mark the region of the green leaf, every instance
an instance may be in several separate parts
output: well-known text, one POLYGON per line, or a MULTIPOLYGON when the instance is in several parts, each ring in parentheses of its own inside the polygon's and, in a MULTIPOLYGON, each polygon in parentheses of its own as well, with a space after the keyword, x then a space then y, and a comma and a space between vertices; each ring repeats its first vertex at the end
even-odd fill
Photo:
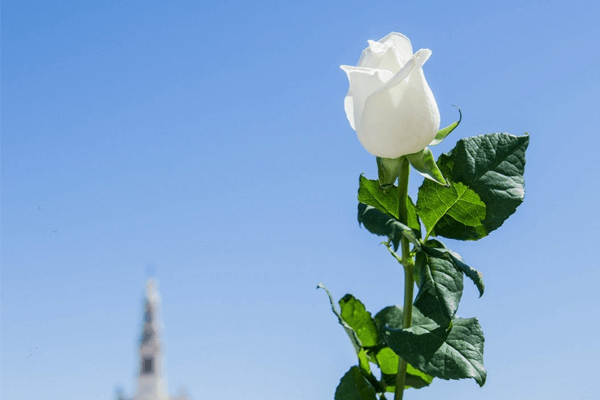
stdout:
POLYGON ((376 359, 380 368, 383 373, 392 375, 397 374, 398 370, 398 365, 399 357, 388 347, 383 347, 376 355, 376 359))
POLYGON ((463 275, 462 271, 458 270, 452 262, 444 258, 429 254, 424 247, 423 250, 416 253, 415 267, 419 276, 420 287, 414 302, 415 307, 425 316, 432 319, 438 324, 444 327, 448 325, 455 314, 458 308, 463 289, 463 275))
POLYGON ((422 250, 435 257, 444 259, 450 262, 459 270, 472 280, 478 289, 481 297, 483 295, 485 287, 484 285, 482 273, 465 264, 460 255, 446 248, 442 242, 434 239, 430 239, 422 244, 422 250))
MULTIPOLYGON (((405 380, 405 389, 411 388, 418 389, 429 386, 430 382, 428 382, 424 379, 419 376, 408 373, 408 369, 409 370, 420 372, 409 365, 411 364, 407 364, 407 372, 405 380)), ((384 386, 386 392, 395 392, 396 375, 388 374, 382 374, 381 381, 380 385, 384 386)), ((432 380, 434 379, 428 375, 422 374, 427 377, 428 377, 432 380)))
POLYGON ((374 321, 371 317, 370 313, 366 312, 363 304, 351 295, 346 295, 340 302, 342 313, 338 312, 330 292, 323 284, 318 284, 317 289, 321 288, 326 291, 330 302, 333 313, 338 317, 338 322, 343 326, 351 341, 354 347, 358 357, 358 368, 362 373, 364 378, 371 386, 376 387, 378 392, 383 392, 386 388, 372 375, 369 361, 376 362, 374 358, 371 360, 369 355, 363 347, 357 331, 359 331, 362 339, 368 342, 370 337, 375 336, 375 340, 379 342, 379 334, 374 321), (344 320, 342 315, 344 313, 353 326, 344 320))
POLYGON ((433 381, 434 377, 425 373, 420 371, 412 366, 412 365, 407 363, 407 372, 406 381, 410 386, 415 388, 419 388, 425 386, 427 386, 433 381), (415 386, 420 385, 419 381, 423 383, 423 386, 415 386), (409 376, 411 384, 409 384, 409 376))
MULTIPOLYGON (((384 347, 375 355, 384 377, 383 382, 387 386, 387 390, 393 392, 395 385, 395 374, 397 374, 398 362, 398 356, 388 347, 384 347), (386 380, 386 375, 390 376, 386 380)), ((401 306, 388 306, 378 312, 374 318, 380 333, 380 337, 384 337, 386 328, 401 329, 403 322, 403 311, 401 306)), ((415 388, 420 388, 429 385, 434 378, 418 370, 409 364, 406 385, 415 388)), ((412 320, 412 324, 430 324, 434 322, 430 319, 425 317, 417 309, 413 309, 412 320)))
POLYGON ((453 320, 449 328, 444 328, 434 324, 414 326, 410 328, 397 330, 385 329, 385 341, 398 355, 418 369, 429 375, 445 379, 456 379, 473 378, 481 386, 485 385, 486 373, 483 363, 483 350, 484 340, 483 333, 477 319, 457 319, 453 320))
POLYGON ((370 312, 366 311, 364 304, 350 294, 346 294, 339 302, 341 310, 341 317, 356 333, 363 347, 371 347, 376 345, 379 341, 377 328, 375 322, 372 317, 370 312))
POLYGON ((447 189, 425 179, 419 191, 417 211, 427 230, 427 237, 432 234, 460 240, 477 240, 486 236, 491 232, 501 226, 508 217, 513 214, 524 198, 524 178, 525 152, 529 142, 529 136, 519 137, 504 133, 497 133, 461 139, 450 153, 441 155, 437 163, 450 185, 447 189))
MULTIPOLYGON (((395 388, 395 376, 398 371, 399 357, 395 354, 393 350, 388 347, 384 347, 377 353, 376 358, 382 373, 384 376, 383 382, 385 385, 387 391, 393 392, 395 388), (388 381, 385 377, 387 375, 393 378, 388 381)), ((409 364, 407 366, 406 387, 421 388, 429 385, 432 381, 433 377, 418 370, 409 364)))
POLYGON ((321 289, 325 290, 329 300, 331 307, 332 311, 336 316, 340 325, 342 325, 350 340, 358 355, 362 347, 362 343, 358 337, 358 335, 346 321, 345 322, 340 313, 336 308, 331 294, 325 286, 321 283, 317 285, 317 289, 321 289))
POLYGON ((419 152, 406 155, 406 156, 410 163, 422 176, 439 184, 447 186, 447 183, 442 173, 436 163, 433 155, 430 149, 427 147, 419 152))
POLYGON ((373 207, 397 219, 399 218, 398 210, 399 208, 398 193, 397 186, 391 185, 389 189, 384 190, 380 189, 378 180, 370 180, 360 174, 359 182, 358 201, 365 204, 373 207))
POLYGON ((360 349, 360 350, 357 355, 359 360, 359 367, 363 373, 363 374, 367 375, 371 375, 371 370, 369 360, 367 353, 364 349, 360 349))
POLYGON ((448 253, 452 259, 454 265, 462 271, 465 275, 471 279, 478 289, 481 298, 482 294, 483 295, 485 287, 482 273, 464 263, 461 257, 456 253, 448 249, 448 253))
POLYGON ((433 141, 428 145, 433 146, 434 146, 440 143, 459 125, 462 120, 462 114, 461 110, 457 107, 457 108, 459 112, 459 120, 442 129, 438 131, 433 141))
POLYGON ((335 393, 335 400, 377 400, 375 388, 371 384, 363 375, 358 367, 353 366, 341 379, 335 393))
POLYGON ((421 239, 421 226, 419 218, 416 209, 416 207, 410 196, 408 196, 407 209, 407 225, 412 229, 417 237, 421 239))
MULTIPOLYGON (((384 331, 386 326, 392 329, 401 329, 403 325, 403 309, 399 306, 396 305, 392 306, 387 306, 375 315, 374 319, 380 333, 380 337, 383 337, 384 331)), ((433 321, 425 316, 417 309, 412 309, 412 325, 424 325, 433 323, 433 321)))
POLYGON ((418 248, 421 246, 413 230, 407 226, 401 223, 395 218, 372 207, 363 203, 358 203, 358 222, 363 225, 370 232, 379 236, 387 236, 392 243, 395 251, 398 249, 401 238, 403 236, 407 237, 410 242, 418 248))
POLYGON ((463 231, 471 237, 485 236, 487 233, 485 228, 482 223, 486 215, 486 206, 475 192, 464 185, 460 183, 452 183, 447 188, 425 180, 419 190, 419 194, 417 204, 417 212, 427 231, 427 235, 438 234, 438 223, 444 224, 447 220, 456 221, 454 227, 455 231, 460 231, 461 234, 455 232, 455 236, 461 235, 463 231))
MULTIPOLYGON (((359 184, 358 201, 374 208, 397 219, 399 218, 399 212, 398 188, 394 185, 389 185, 387 189, 381 189, 378 180, 370 180, 361 175, 359 179, 359 184)), ((421 228, 419 219, 417 213, 415 204, 409 196, 407 204, 407 225, 415 231, 415 236, 420 237, 421 228)))

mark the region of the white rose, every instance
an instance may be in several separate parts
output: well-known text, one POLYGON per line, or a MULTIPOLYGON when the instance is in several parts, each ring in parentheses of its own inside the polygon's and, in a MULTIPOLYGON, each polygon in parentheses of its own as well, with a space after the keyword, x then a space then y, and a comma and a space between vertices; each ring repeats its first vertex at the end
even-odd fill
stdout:
POLYGON ((440 118, 437 104, 423 74, 422 67, 432 53, 429 49, 422 49, 413 55, 412 47, 409 39, 401 34, 392 32, 377 42, 368 40, 369 47, 364 50, 356 67, 344 65, 340 67, 347 73, 350 85, 344 104, 345 111, 351 126, 355 130, 362 145, 373 155, 384 158, 396 158, 422 150, 433 140, 439 128, 440 118))

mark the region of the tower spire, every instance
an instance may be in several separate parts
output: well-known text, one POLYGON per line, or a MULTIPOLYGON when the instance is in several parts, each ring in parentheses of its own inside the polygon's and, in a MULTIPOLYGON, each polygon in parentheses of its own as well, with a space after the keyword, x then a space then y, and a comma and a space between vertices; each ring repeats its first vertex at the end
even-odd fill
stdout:
POLYGON ((162 355, 160 312, 160 296, 158 291, 157 282, 154 278, 149 278, 146 284, 145 293, 144 316, 142 333, 139 348, 139 363, 138 386, 137 393, 134 400, 169 400, 162 355))

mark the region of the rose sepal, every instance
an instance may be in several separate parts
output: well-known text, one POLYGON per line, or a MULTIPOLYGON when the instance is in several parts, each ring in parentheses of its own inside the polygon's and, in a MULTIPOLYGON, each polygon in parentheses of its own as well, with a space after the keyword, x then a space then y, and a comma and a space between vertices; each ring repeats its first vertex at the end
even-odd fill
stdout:
POLYGON ((455 106, 457 109, 459 113, 459 120, 438 131, 432 142, 428 145, 430 146, 434 146, 439 144, 455 129, 456 129, 462 120, 462 114, 461 109, 455 106))
POLYGON ((378 177, 380 189, 384 190, 389 188, 394 185, 399 176, 400 171, 400 167, 402 163, 402 156, 397 158, 393 159, 388 158, 376 157, 376 159, 378 170, 378 177))
POLYGON ((426 178, 435 182, 441 185, 448 186, 447 182, 437 165, 433 155, 430 149, 427 146, 426 148, 418 152, 411 154, 405 156, 417 172, 426 178))

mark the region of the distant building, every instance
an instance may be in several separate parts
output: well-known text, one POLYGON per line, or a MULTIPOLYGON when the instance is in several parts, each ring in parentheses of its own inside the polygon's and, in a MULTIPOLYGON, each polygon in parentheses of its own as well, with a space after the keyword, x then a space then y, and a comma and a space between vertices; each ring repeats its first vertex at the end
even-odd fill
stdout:
POLYGON ((133 399, 124 397, 120 391, 117 391, 117 400, 188 400, 187 394, 182 394, 176 398, 168 395, 167 384, 163 360, 161 336, 160 305, 160 296, 158 292, 156 280, 151 278, 147 281, 146 287, 143 326, 139 349, 139 368, 137 382, 137 392, 133 399))

